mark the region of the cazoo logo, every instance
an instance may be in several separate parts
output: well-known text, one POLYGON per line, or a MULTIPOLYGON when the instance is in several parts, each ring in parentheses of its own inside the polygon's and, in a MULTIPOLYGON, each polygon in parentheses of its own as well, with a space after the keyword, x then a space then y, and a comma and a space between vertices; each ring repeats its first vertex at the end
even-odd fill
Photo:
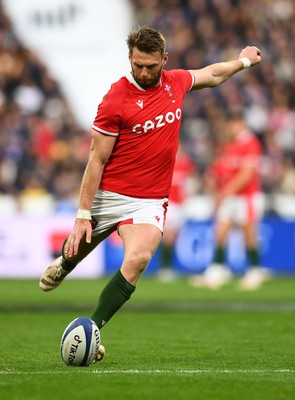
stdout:
POLYGON ((161 128, 167 124, 171 124, 172 123, 176 120, 180 120, 181 118, 181 110, 179 107, 175 112, 169 111, 171 112, 168 112, 164 115, 160 115, 155 117, 154 120, 148 120, 143 124, 137 124, 133 126, 132 131, 133 133, 140 134, 148 132, 149 130, 153 130, 157 128, 161 128))

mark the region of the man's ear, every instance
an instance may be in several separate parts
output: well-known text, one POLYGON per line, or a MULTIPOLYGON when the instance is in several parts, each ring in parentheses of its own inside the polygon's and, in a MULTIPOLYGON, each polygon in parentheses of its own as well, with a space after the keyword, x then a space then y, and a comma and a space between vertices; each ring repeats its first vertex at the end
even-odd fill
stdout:
POLYGON ((168 61, 168 52, 165 52, 163 59, 163 64, 166 65, 168 61))

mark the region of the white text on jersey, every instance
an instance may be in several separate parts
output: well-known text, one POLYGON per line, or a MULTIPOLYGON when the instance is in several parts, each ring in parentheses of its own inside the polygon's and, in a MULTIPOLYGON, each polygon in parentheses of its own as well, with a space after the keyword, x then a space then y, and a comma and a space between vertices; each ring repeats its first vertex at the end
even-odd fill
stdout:
POLYGON ((154 120, 148 120, 143 124, 137 124, 133 126, 132 131, 134 133, 138 134, 145 133, 150 130, 152 130, 156 128, 160 128, 166 125, 166 123, 170 124, 174 122, 176 118, 176 120, 180 120, 181 118, 181 109, 180 108, 176 109, 175 113, 171 111, 166 113, 165 115, 160 115, 155 117, 154 120))

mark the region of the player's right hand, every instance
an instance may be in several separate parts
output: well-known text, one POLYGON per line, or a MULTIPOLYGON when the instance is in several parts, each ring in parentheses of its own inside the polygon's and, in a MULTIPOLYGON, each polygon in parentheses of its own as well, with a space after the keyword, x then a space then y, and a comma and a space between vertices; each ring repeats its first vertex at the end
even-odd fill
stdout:
POLYGON ((64 251, 65 251, 65 255, 70 258, 76 255, 77 255, 80 243, 83 237, 86 237, 86 241, 87 243, 91 243, 92 228, 90 220, 77 218, 74 226, 71 233, 68 238, 64 251))

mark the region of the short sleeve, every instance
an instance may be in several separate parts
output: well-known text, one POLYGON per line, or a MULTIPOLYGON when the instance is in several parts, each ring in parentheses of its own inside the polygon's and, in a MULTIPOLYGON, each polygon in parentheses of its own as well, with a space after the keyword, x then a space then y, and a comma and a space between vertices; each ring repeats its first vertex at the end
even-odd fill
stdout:
POLYGON ((190 71, 182 69, 177 69, 169 71, 170 75, 179 83, 182 88, 184 93, 185 93, 189 92, 192 88, 194 84, 194 77, 192 73, 190 71))
POLYGON ((96 131, 106 135, 115 136, 119 135, 120 128, 122 103, 120 97, 121 96, 116 96, 114 90, 111 88, 109 92, 105 95, 102 101, 98 107, 97 112, 92 128, 96 131))

